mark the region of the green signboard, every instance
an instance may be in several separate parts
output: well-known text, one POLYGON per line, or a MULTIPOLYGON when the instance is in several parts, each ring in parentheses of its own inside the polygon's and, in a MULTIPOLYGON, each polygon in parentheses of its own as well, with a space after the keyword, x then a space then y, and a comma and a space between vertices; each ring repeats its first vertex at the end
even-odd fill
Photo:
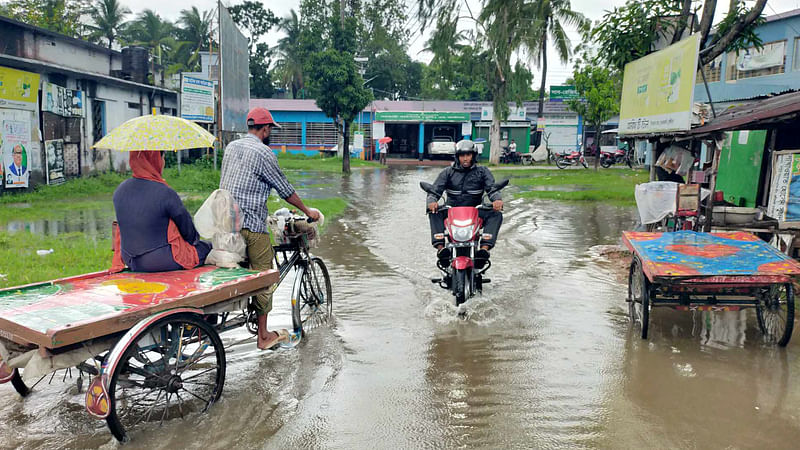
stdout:
POLYGON ((375 120, 383 122, 470 122, 470 113, 466 112, 421 111, 377 111, 375 120))
POLYGON ((565 100, 578 99, 579 97, 575 86, 569 85, 563 86, 550 86, 550 100, 565 100))
POLYGON ((756 207, 758 188, 760 181, 762 162, 766 139, 766 130, 751 130, 749 131, 735 131, 726 133, 726 138, 720 156, 716 189, 724 193, 725 200, 730 202, 737 206, 750 207, 756 207))

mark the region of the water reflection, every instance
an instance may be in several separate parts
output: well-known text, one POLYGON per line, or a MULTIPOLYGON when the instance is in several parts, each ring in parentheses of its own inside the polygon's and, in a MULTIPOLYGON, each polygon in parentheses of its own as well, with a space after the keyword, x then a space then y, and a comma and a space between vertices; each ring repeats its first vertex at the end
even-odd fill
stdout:
POLYGON ((66 233, 78 232, 94 239, 106 239, 111 237, 111 224, 116 217, 112 206, 82 210, 70 210, 54 211, 52 216, 44 219, 26 220, 11 220, 3 225, 6 231, 14 233, 23 231, 46 236, 55 236, 66 233))

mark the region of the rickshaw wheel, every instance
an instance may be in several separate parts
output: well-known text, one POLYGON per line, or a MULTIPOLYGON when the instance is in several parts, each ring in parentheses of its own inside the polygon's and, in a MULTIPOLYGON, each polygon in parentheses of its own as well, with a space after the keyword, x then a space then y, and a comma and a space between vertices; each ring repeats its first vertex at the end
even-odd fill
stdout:
POLYGON ((218 333, 205 320, 193 314, 176 314, 160 319, 151 325, 129 345, 112 374, 108 385, 109 407, 110 413, 106 420, 112 434, 121 442, 128 442, 128 431, 144 422, 164 421, 196 412, 204 412, 220 397, 224 383, 226 367, 224 347, 218 333))
POLYGON ((20 373, 18 369, 14 369, 13 375, 11 379, 11 382, 16 391, 21 395, 19 396, 25 397, 29 395, 31 391, 22 379, 20 373))
POLYGON ((293 289, 292 300, 292 319, 295 332, 300 332, 304 335, 311 329, 327 322, 332 314, 332 288, 328 271, 323 261, 319 258, 313 257, 298 275, 293 289))
POLYGON ((642 269, 640 260, 636 257, 634 257, 629 269, 628 300, 629 316, 633 325, 638 320, 641 324, 641 339, 647 339, 649 324, 650 301, 649 300, 649 284, 642 269))
POLYGON ((756 316, 760 330, 770 341, 775 342, 780 346, 786 346, 790 340, 793 330, 795 303, 794 305, 793 286, 791 283, 780 285, 773 285, 763 291, 756 306, 756 316))

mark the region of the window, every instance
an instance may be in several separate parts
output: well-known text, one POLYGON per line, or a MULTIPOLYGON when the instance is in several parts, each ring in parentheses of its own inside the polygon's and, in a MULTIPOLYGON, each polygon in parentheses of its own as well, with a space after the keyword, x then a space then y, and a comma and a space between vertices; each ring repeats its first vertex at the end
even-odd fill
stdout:
POLYGON ((140 105, 139 103, 127 102, 127 107, 131 109, 140 109, 140 105))
POLYGON ((280 124, 282 128, 274 128, 270 135, 270 141, 272 146, 279 145, 300 145, 302 142, 302 124, 298 122, 281 122, 280 124))
POLYGON ((752 47, 746 50, 740 50, 738 53, 734 51, 727 54, 727 69, 726 79, 730 81, 784 73, 785 59, 785 41, 776 41, 778 42, 765 43, 762 50, 757 50, 752 47))
POLYGON ((796 38, 795 39, 794 45, 793 62, 793 70, 795 71, 800 70, 800 37, 796 38))
MULTIPOLYGON (((711 62, 703 67, 705 74, 706 80, 708 83, 720 81, 721 79, 722 59, 722 55, 720 55, 711 62)), ((696 83, 703 83, 703 79, 702 75, 699 70, 696 77, 696 83)))
POLYGON ((93 141, 98 142, 105 134, 105 102, 93 99, 91 103, 92 107, 92 127, 93 141))
POLYGON ((307 145, 312 146, 317 146, 321 145, 330 146, 336 145, 338 140, 335 123, 331 122, 318 123, 316 122, 309 122, 306 126, 306 135, 307 145))

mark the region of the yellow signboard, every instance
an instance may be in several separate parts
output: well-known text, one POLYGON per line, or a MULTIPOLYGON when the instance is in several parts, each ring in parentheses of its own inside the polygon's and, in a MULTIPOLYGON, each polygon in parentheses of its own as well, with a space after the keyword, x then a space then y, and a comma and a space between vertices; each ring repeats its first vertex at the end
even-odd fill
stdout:
POLYGON ((691 126, 692 109, 700 39, 699 34, 695 34, 673 45, 629 63, 625 66, 621 101, 619 134, 642 134, 654 132, 683 131, 689 130, 691 126))
POLYGON ((5 67, 0 67, 0 108, 9 108, 36 111, 38 106, 39 74, 17 70, 5 67))

